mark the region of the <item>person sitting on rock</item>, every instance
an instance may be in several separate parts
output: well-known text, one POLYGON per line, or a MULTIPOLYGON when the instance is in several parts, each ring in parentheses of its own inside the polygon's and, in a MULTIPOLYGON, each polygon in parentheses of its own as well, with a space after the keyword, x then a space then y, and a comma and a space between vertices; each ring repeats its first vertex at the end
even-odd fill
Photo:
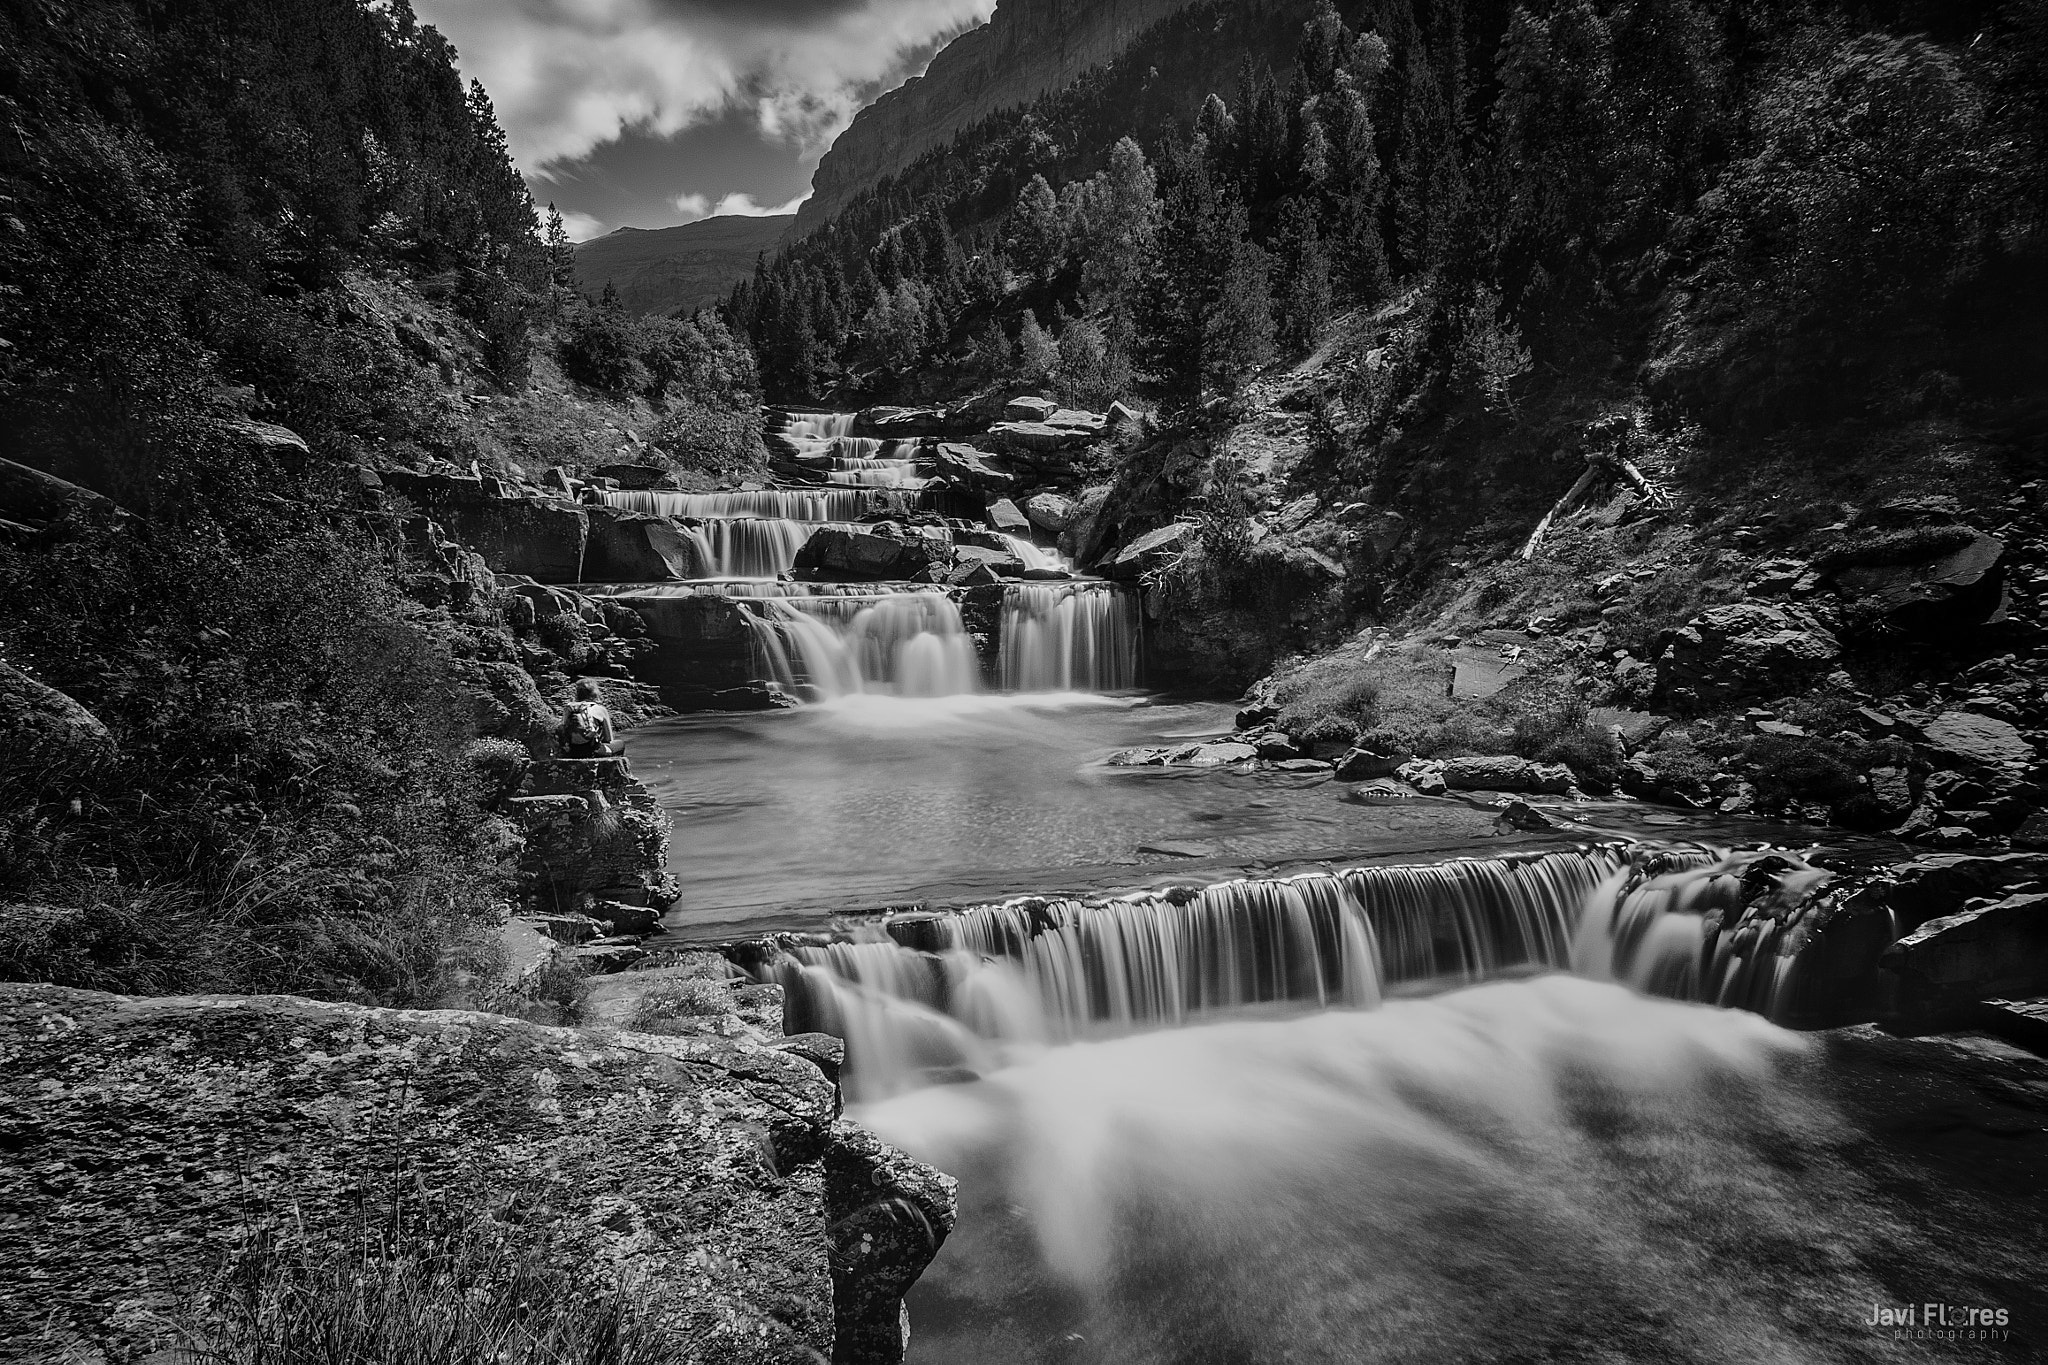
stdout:
POLYGON ((573 759, 587 759, 611 756, 618 749, 612 715, 602 701, 598 683, 585 678, 576 684, 574 699, 566 705, 559 731, 560 746, 564 756, 573 759))

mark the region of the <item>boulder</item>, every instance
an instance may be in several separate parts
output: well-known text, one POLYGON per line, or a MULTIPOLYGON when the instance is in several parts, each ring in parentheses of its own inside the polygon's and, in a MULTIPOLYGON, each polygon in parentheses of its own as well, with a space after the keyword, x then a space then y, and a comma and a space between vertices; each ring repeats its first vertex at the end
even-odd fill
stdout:
POLYGON ((1259 756, 1259 752, 1253 745, 1232 741, 1201 744, 1175 751, 1169 760, 1174 763, 1195 766, 1216 766, 1249 761, 1259 756))
POLYGON ((1833 666, 1840 654, 1840 644, 1827 629, 1799 608, 1744 602, 1710 609, 1661 639, 1656 671, 1660 690, 1674 700, 1709 706, 1746 696, 1780 695, 1798 690, 1833 666))
POLYGON ((667 469, 662 466, 620 463, 603 465, 588 471, 593 476, 613 479, 623 489, 639 491, 676 487, 675 479, 667 469))
POLYGON ((988 505, 987 518, 990 525, 1000 532, 1011 535, 1029 537, 1032 532, 1032 525, 1029 519, 1013 501, 1005 498, 996 500, 988 505))
POLYGON ((1106 415, 1106 424, 1114 428, 1134 427, 1141 422, 1140 413, 1120 400, 1111 404, 1106 415))
POLYGON ((917 535, 887 535, 879 529, 824 527, 814 532, 796 556, 794 566, 797 571, 831 581, 904 581, 935 567, 943 570, 955 562, 956 549, 945 539, 917 535))
POLYGON ((1058 548, 1077 565, 1090 564, 1100 553, 1109 529, 1106 516, 1111 492, 1109 485, 1096 485, 1084 490, 1077 502, 1074 520, 1058 538, 1058 548))
POLYGON ((633 611, 642 620, 657 649, 635 662, 636 675, 659 686, 663 703, 681 710, 734 709, 708 706, 704 699, 757 683, 752 614, 740 600, 711 594, 669 595, 656 592, 645 595, 623 594, 610 600, 633 611))
POLYGON ((1106 577, 1122 579, 1134 579, 1172 559, 1188 547, 1196 528, 1193 523, 1177 522, 1147 533, 1120 549, 1103 568, 1106 577))
POLYGON ((589 516, 580 508, 539 498, 484 500, 479 496, 476 502, 446 506, 436 514, 460 542, 478 553, 492 572, 522 574, 544 583, 572 583, 583 581, 583 555, 589 534, 589 516))
POLYGON ((2033 996, 2048 989, 2048 894, 2016 894, 1926 922, 1893 944, 1880 959, 1880 967, 1896 980, 1895 1014, 1898 1021, 1914 1027, 1930 1027, 1967 1013, 1968 1007, 1988 998, 2033 996))
POLYGON ((2020 774, 2033 764, 2036 751, 2015 726, 1996 718, 1962 710, 1947 710, 1935 718, 1922 732, 1926 748, 1941 762, 1972 770, 2020 774))
POLYGON ((978 566, 984 567, 990 575, 998 577, 1021 578, 1025 570, 1022 560, 1006 549, 998 550, 979 545, 955 543, 954 550, 958 569, 965 570, 978 566))
POLYGON ((1049 457, 1071 452, 1087 445, 1094 439, 1093 431, 1083 428, 1059 427, 1043 422, 1003 422, 991 427, 986 437, 987 443, 1000 452, 1035 462, 1043 462, 1049 457))
POLYGON ((689 580, 708 576, 713 566, 706 564, 690 539, 669 519, 607 507, 586 508, 589 529, 581 577, 593 583, 644 583, 689 580))
POLYGON ((1047 421, 1059 410, 1057 404, 1045 398, 1034 396, 1020 396, 1009 400, 1003 407, 1002 420, 1006 422, 1023 423, 1042 423, 1047 421))
POLYGON ((930 454, 938 474, 973 492, 1004 492, 1016 483, 1015 476, 997 464, 995 458, 969 445, 953 443, 942 443, 932 448, 930 454))
POLYGON ((0 660, 0 744, 10 755, 34 759, 51 773, 78 777, 116 756, 116 743, 106 726, 86 708, 67 695, 0 660))
POLYGON ((1565 794, 1573 784, 1570 770, 1562 765, 1543 765, 1515 756, 1454 757, 1443 765, 1443 780, 1451 790, 1480 790, 1565 794))
POLYGON ((1484 700, 1494 696, 1528 670, 1517 658, 1504 655, 1497 644, 1462 645, 1451 651, 1453 667, 1451 694, 1455 700, 1484 700))
POLYGON ((1092 437, 1102 435, 1108 423, 1103 415, 1083 410, 1061 408, 1042 420, 1048 425, 1058 428, 1085 431, 1092 437))
POLYGON ((2006 593, 2005 544, 1997 538, 1959 527, 1957 534, 1971 537, 1959 547, 1912 562, 1858 565, 1834 571, 1831 582, 1845 600, 1843 616, 1850 629, 1861 631, 1880 627, 1921 636, 1939 636, 1991 622, 2002 617, 2006 593))
POLYGON ((1348 782, 1363 781, 1393 776, 1405 765, 1413 761, 1413 755, 1401 752, 1390 746, 1373 746, 1359 745, 1348 750, 1336 760, 1334 767, 1337 779, 1348 782))
POLYGON ((631 1303, 658 1305, 678 1357, 754 1365, 901 1359, 900 1296, 953 1227, 954 1183, 839 1118, 836 1088, 815 1063, 728 1016, 733 1036, 574 1032, 475 1012, 386 1010, 284 997, 201 996, 134 999, 42 985, 0 984, 0 1101, 19 1178, 7 1181, 13 1254, 0 1261, 0 1339, 23 1360, 141 1359, 163 1344, 165 1329, 218 1285, 223 1252, 260 1235, 271 1239, 271 1265, 329 1254, 376 1257, 364 1235, 391 1211, 461 1230, 480 1220, 504 1251, 581 1269, 591 1292, 632 1284, 631 1303))
POLYGON ((892 439, 900 439, 944 435, 947 429, 947 414, 944 409, 927 407, 876 406, 861 411, 855 419, 855 432, 860 435, 892 439))
POLYGON ((1043 531, 1056 534, 1070 528, 1080 511, 1074 500, 1056 492, 1044 491, 1032 495, 1024 501, 1022 509, 1031 523, 1043 531))
POLYGON ((41 470, 10 460, 0 459, 0 519, 26 525, 40 525, 59 520, 72 512, 117 519, 127 515, 110 500, 100 494, 41 470))
POLYGON ((1288 736, 1278 731, 1270 731, 1251 741, 1260 759, 1276 763, 1300 758, 1300 752, 1288 736))
POLYGON ((1426 796, 1442 796, 1448 791, 1448 785, 1444 774, 1445 765, 1438 761, 1417 759, 1401 765, 1394 774, 1417 793, 1426 796))

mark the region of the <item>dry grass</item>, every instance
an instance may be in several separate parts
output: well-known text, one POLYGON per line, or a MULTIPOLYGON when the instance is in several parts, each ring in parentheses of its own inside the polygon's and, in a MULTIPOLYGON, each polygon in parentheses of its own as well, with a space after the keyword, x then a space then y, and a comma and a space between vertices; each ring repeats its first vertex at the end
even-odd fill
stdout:
POLYGON ((586 1260, 565 1246, 532 1243, 530 1231, 484 1221, 460 1226, 444 1215, 424 1227, 360 1229, 336 1247, 318 1248, 261 1237, 237 1257, 207 1300, 183 1326, 180 1360, 188 1365, 667 1365, 689 1358, 687 1343, 672 1329, 660 1300, 637 1285, 601 1282, 586 1260))

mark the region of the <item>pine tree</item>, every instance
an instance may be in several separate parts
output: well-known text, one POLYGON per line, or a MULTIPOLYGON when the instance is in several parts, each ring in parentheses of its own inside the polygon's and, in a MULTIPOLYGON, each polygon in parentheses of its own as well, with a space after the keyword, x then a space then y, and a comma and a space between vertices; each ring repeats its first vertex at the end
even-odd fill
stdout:
POLYGON ((1020 194, 1011 216, 1007 238, 1008 251, 1014 264, 1034 281, 1047 281, 1056 273, 1063 261, 1065 247, 1057 198, 1043 175, 1034 175, 1020 194))
POLYGON ((1204 318, 1203 370, 1206 383, 1222 392, 1234 392, 1251 373, 1271 359, 1274 348, 1273 302, 1270 281, 1270 257, 1244 234, 1249 230, 1240 205, 1223 215, 1226 225, 1223 230, 1231 239, 1226 264, 1204 318))
POLYGON ((972 345, 972 363, 975 370, 984 380, 999 381, 1011 376, 1017 365, 1016 347, 1008 339, 999 321, 990 317, 972 345))
POLYGON ((1319 234, 1313 211, 1302 198, 1286 200, 1280 215, 1279 251, 1282 282, 1279 301, 1280 339, 1290 348, 1302 352, 1313 348, 1329 317, 1332 290, 1329 254, 1319 234))
POLYGON ((598 306, 608 311, 616 312, 622 310, 622 300, 612 280, 607 279, 600 296, 598 306))
POLYGON ((573 290, 575 283, 574 247, 569 237, 562 217, 554 203, 550 201, 543 247, 547 258, 550 283, 557 288, 573 290))
POLYGON ((1027 310, 1023 316, 1017 347, 1017 376, 1022 383, 1034 387, 1043 386, 1049 381, 1059 362, 1059 350, 1054 340, 1038 321, 1034 311, 1027 310))

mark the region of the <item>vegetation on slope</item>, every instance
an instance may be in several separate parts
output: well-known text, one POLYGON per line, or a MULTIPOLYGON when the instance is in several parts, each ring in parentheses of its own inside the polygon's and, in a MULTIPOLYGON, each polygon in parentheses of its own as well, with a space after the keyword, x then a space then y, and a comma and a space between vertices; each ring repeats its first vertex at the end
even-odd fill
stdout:
POLYGON ((643 452, 666 420, 680 461, 714 469, 755 460, 759 440, 730 421, 755 403, 752 357, 714 322, 637 321, 573 293, 567 251, 543 238, 482 88, 459 81, 448 44, 401 0, 221 0, 166 6, 143 0, 10 7, 0 31, 0 456, 110 497, 38 525, 0 524, 0 660, 80 702, 111 731, 108 745, 0 753, 0 974, 124 991, 272 990, 395 1003, 431 1003, 484 953, 508 895, 508 828, 490 815, 489 737, 532 727, 533 683, 494 699, 483 684, 521 677, 521 656, 488 580, 399 506, 366 515, 356 466, 451 468, 597 463, 643 452))

